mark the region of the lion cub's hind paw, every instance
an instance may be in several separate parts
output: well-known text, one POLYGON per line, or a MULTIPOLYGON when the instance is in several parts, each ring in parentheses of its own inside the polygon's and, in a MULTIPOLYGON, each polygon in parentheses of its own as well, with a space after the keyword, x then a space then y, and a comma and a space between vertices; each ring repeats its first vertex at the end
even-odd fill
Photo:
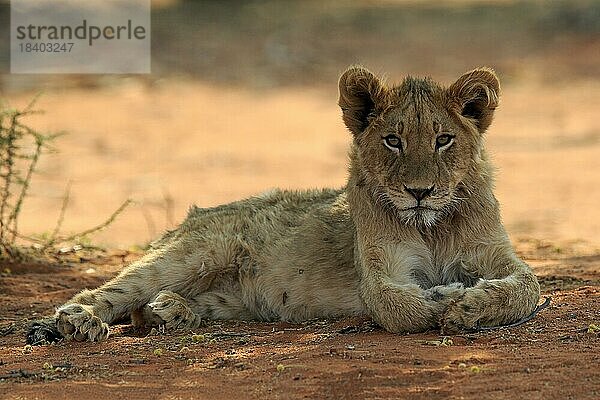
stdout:
POLYGON ((56 326, 58 330, 67 340, 84 341, 95 341, 97 342, 105 340, 109 335, 109 331, 108 324, 104 323, 100 318, 94 315, 89 306, 78 304, 68 304, 58 308, 56 316, 56 326))
POLYGON ((164 290, 164 291, 159 292, 155 299, 147 305, 151 310, 153 314, 160 318, 164 323, 167 330, 183 329, 192 329, 201 325, 200 317, 195 314, 191 309, 184 298, 173 292, 164 290))

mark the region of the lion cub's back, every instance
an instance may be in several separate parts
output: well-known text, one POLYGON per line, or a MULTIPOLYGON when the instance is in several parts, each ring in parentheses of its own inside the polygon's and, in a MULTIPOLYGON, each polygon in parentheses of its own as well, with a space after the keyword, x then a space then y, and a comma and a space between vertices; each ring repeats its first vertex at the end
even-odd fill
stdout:
POLYGON ((263 238, 260 242, 264 241, 266 236, 289 236, 294 230, 313 218, 321 218, 342 195, 342 191, 330 189, 297 191, 273 189, 259 195, 230 203, 209 208, 201 208, 194 206, 189 210, 186 220, 182 223, 180 230, 199 233, 215 230, 227 230, 249 240, 259 237, 263 238))

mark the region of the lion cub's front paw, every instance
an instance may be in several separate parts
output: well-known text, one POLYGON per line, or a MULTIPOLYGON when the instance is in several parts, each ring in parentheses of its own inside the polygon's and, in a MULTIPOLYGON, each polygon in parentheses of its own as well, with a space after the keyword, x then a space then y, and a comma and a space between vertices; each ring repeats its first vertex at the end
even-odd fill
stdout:
POLYGON ((67 304, 58 309, 56 315, 56 326, 58 330, 67 340, 86 341, 101 341, 106 339, 109 334, 108 324, 104 323, 101 319, 94 315, 90 306, 78 304, 67 304))
POLYGON ((425 298, 429 300, 439 304, 445 309, 452 301, 456 301, 464 295, 465 291, 464 285, 461 283, 450 283, 452 284, 436 286, 429 289, 425 290, 425 298))
POLYGON ((190 329, 198 327, 200 324, 200 318, 192 311, 183 297, 173 292, 164 290, 159 293, 153 302, 149 303, 148 306, 152 311, 154 315, 158 316, 164 323, 165 327, 170 330, 181 329, 190 329))
POLYGON ((476 329, 484 316, 484 309, 489 297, 485 291, 481 289, 468 289, 463 296, 459 299, 450 303, 442 318, 440 325, 443 333, 457 333, 461 331, 466 331, 476 329))

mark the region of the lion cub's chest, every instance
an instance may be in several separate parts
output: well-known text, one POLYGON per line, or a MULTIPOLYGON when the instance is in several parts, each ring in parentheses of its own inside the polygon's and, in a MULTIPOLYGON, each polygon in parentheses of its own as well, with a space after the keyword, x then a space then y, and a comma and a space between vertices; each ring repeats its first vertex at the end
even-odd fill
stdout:
POLYGON ((478 278, 471 275, 466 268, 461 249, 452 249, 441 246, 429 245, 424 242, 405 242, 395 243, 384 247, 384 265, 390 278, 394 281, 400 283, 415 283, 424 288, 428 288, 439 285, 445 285, 455 282, 461 282, 471 287, 478 278))

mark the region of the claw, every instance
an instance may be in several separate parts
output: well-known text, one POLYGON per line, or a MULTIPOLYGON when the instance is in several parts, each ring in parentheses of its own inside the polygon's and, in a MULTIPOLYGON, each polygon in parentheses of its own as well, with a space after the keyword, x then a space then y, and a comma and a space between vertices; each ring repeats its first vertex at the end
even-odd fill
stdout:
POLYGON ((156 297, 154 301, 148 304, 148 305, 154 314, 160 320, 164 321, 164 327, 168 330, 182 329, 195 327, 198 323, 198 318, 188 306, 184 298, 175 293, 167 291, 161 291, 156 297))

